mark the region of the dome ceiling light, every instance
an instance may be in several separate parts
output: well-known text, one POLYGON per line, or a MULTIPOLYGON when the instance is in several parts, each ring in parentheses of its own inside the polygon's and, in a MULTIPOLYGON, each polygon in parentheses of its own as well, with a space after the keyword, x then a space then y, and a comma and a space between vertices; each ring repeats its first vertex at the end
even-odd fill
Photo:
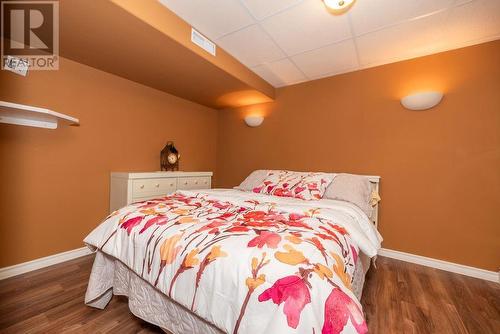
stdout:
POLYGON ((352 7, 356 0, 322 0, 329 11, 336 15, 344 14, 346 12, 352 7))

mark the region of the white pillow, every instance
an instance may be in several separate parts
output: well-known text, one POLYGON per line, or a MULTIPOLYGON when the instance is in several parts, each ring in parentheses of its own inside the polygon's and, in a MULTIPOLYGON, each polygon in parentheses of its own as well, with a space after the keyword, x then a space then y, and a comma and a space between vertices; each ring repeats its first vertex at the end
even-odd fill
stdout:
POLYGON ((349 174, 345 174, 337 174, 324 193, 323 198, 346 201, 354 204, 360 208, 370 218, 373 209, 370 203, 372 195, 372 186, 368 178, 364 176, 349 174))
POLYGON ((267 177, 269 170, 255 170, 238 186, 234 187, 234 189, 235 189, 252 192, 255 187, 256 187, 263 182, 266 177, 267 177))

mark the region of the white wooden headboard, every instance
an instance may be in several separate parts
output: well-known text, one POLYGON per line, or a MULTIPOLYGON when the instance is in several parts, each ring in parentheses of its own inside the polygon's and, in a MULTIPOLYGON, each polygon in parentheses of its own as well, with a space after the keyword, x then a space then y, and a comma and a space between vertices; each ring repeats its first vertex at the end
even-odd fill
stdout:
MULTIPOLYGON (((366 175, 367 179, 368 178, 372 185, 372 189, 376 191, 379 195, 380 179, 382 177, 378 176, 366 175)), ((378 215, 379 203, 381 202, 377 202, 373 209, 373 213, 372 214, 371 219, 377 229, 378 229, 378 215)))

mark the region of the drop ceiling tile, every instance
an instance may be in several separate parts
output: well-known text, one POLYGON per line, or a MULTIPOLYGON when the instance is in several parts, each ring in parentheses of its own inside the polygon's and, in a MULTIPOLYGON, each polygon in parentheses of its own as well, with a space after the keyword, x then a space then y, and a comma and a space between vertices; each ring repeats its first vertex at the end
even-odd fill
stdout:
POLYGON ((358 36, 362 34, 376 30, 389 25, 395 24, 399 22, 449 8, 450 6, 454 4, 455 0, 371 0, 367 1, 357 1, 352 8, 349 13, 351 15, 354 33, 358 36))
POLYGON ((307 51, 346 39, 350 38, 351 34, 347 16, 342 14, 338 16, 330 14, 320 0, 306 0, 300 4, 283 12, 268 18, 261 22, 263 27, 273 38, 284 51, 290 56, 307 51))
POLYGON ((246 6, 251 13, 256 19, 261 20, 276 13, 281 11, 294 5, 304 0, 245 0, 241 0, 246 6))
POLYGON ((393 26, 356 38, 361 65, 364 67, 384 64, 425 55, 433 53, 441 40, 443 35, 443 23, 446 16, 446 12, 442 12, 437 14, 412 21, 393 26))
POLYGON ((216 42, 225 50, 231 54, 244 64, 250 67, 284 58, 285 55, 272 40, 262 29, 259 25, 253 25, 225 36, 216 42))
POLYGON ((310 78, 316 78, 334 74, 357 68, 359 65, 357 59, 356 48, 353 40, 351 39, 311 51, 297 55, 292 58, 295 64, 310 78))
POLYGON ((210 39, 214 40, 226 34, 240 29, 253 23, 253 19, 246 9, 239 1, 229 0, 212 0, 208 1, 190 0, 160 0, 160 2, 210 39))
POLYGON ((445 35, 442 41, 448 44, 448 48, 456 48, 461 47, 469 41, 493 39, 490 37, 495 37, 500 38, 500 0, 477 0, 452 9, 450 12, 445 24, 445 35))
POLYGON ((357 0, 352 9, 345 15, 336 16, 329 13, 320 0, 159 0, 167 7, 264 78, 277 87, 366 67, 384 64, 466 46, 500 38, 500 0, 357 0), (356 44, 359 57, 353 44, 353 37, 356 44))
POLYGON ((251 69, 256 73, 275 87, 279 87, 297 83, 307 80, 307 79, 293 63, 288 59, 286 58, 281 60, 270 63, 257 66, 251 69))
POLYGON ((462 4, 468 3, 476 0, 456 0, 455 4, 453 5, 455 6, 464 5, 462 4))

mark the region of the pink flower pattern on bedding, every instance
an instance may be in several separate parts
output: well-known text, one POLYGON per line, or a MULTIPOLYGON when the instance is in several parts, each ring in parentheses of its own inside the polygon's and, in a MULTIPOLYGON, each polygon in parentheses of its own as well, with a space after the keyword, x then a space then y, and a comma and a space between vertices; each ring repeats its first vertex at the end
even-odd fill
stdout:
POLYGON ((134 204, 114 212, 85 239, 87 243, 120 260, 144 279, 161 291, 194 312, 231 333, 255 333, 257 329, 269 328, 272 333, 302 333, 307 332, 328 334, 347 333, 367 333, 367 328, 359 302, 351 292, 351 283, 358 249, 346 229, 338 225, 318 208, 306 207, 296 210, 272 203, 254 200, 226 201, 202 194, 185 192, 134 204), (202 313, 216 306, 217 296, 225 296, 224 303, 229 303, 235 314, 225 319, 208 319, 212 314, 202 313), (237 294, 214 289, 220 280, 237 294), (257 314, 264 327, 254 321, 257 314))
POLYGON ((318 200, 322 198, 329 184, 333 181, 334 175, 325 173, 304 173, 298 172, 271 170, 261 184, 254 188, 253 192, 258 193, 283 197, 289 197, 307 200, 318 200))

